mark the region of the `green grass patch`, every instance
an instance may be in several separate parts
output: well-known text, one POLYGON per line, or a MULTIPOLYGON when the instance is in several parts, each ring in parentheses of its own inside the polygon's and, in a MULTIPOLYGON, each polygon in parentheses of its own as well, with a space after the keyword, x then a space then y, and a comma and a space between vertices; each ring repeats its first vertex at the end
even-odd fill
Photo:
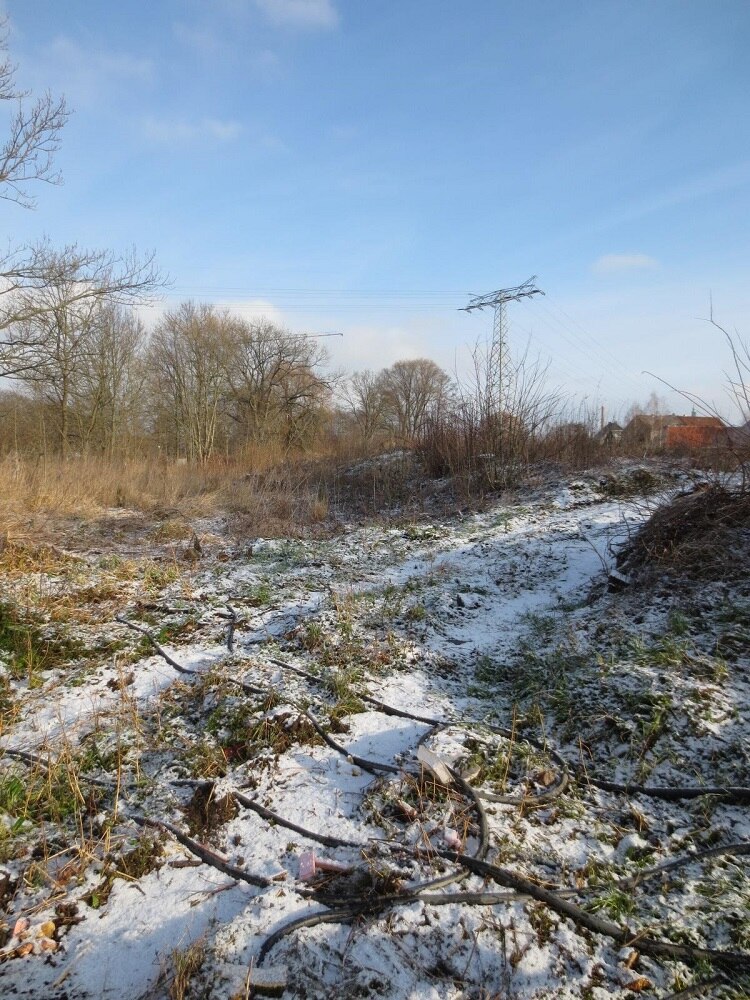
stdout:
POLYGON ((64 666, 72 660, 80 658, 86 651, 82 643, 70 637, 54 634, 51 626, 43 624, 32 616, 22 614, 16 606, 9 602, 0 603, 0 654, 6 662, 10 676, 16 680, 26 678, 32 687, 40 684, 39 673, 64 666))

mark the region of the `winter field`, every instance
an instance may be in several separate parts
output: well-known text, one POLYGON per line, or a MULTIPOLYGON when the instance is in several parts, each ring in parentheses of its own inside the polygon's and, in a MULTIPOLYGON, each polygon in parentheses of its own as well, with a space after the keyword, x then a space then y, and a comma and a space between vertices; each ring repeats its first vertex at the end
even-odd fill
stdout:
POLYGON ((678 468, 624 466, 563 479, 551 472, 475 512, 341 524, 317 538, 237 538, 220 518, 185 524, 114 509, 98 540, 70 531, 55 545, 8 541, 0 555, 0 600, 0 995, 57 1000, 247 997, 478 998, 745 997, 750 989, 750 789, 750 590, 747 528, 733 535, 724 552, 687 572, 615 566, 617 553, 664 499, 692 489, 700 476, 678 468))

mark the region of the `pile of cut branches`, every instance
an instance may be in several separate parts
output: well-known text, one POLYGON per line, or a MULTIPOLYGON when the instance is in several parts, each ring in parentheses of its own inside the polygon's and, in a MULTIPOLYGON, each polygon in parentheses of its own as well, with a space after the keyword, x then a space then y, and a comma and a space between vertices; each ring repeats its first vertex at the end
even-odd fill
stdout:
POLYGON ((745 564, 741 553, 750 543, 750 491, 734 490, 719 484, 713 484, 678 496, 658 509, 620 551, 617 562, 619 569, 633 576, 645 576, 650 571, 672 571, 696 579, 732 579, 745 574, 745 564))

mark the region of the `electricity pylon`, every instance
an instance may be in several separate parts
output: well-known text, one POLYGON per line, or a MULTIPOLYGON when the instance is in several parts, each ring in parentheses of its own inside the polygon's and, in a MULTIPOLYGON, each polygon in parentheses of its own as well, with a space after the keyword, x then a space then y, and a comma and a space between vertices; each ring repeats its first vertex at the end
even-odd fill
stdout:
POLYGON ((537 276, 533 276, 519 286, 498 290, 482 295, 473 296, 466 307, 459 309, 468 313, 490 307, 494 309, 493 336, 489 359, 488 379, 490 383, 488 387, 491 397, 488 401, 492 410, 500 416, 504 403, 504 386, 507 345, 507 320, 506 307, 507 303, 545 293, 535 285, 537 276))

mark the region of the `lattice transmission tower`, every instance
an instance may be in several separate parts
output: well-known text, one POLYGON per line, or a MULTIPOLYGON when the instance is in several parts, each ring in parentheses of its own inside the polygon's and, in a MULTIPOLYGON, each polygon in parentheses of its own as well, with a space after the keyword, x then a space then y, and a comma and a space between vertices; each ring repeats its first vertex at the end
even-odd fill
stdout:
POLYGON ((472 312, 492 307, 494 311, 493 336, 488 360, 489 402, 492 411, 498 414, 502 413, 507 388, 505 384, 507 377, 507 340, 508 330, 506 305, 511 302, 545 293, 535 285, 537 276, 533 276, 519 286, 497 290, 483 295, 473 296, 466 307, 462 307, 460 311, 472 312))

